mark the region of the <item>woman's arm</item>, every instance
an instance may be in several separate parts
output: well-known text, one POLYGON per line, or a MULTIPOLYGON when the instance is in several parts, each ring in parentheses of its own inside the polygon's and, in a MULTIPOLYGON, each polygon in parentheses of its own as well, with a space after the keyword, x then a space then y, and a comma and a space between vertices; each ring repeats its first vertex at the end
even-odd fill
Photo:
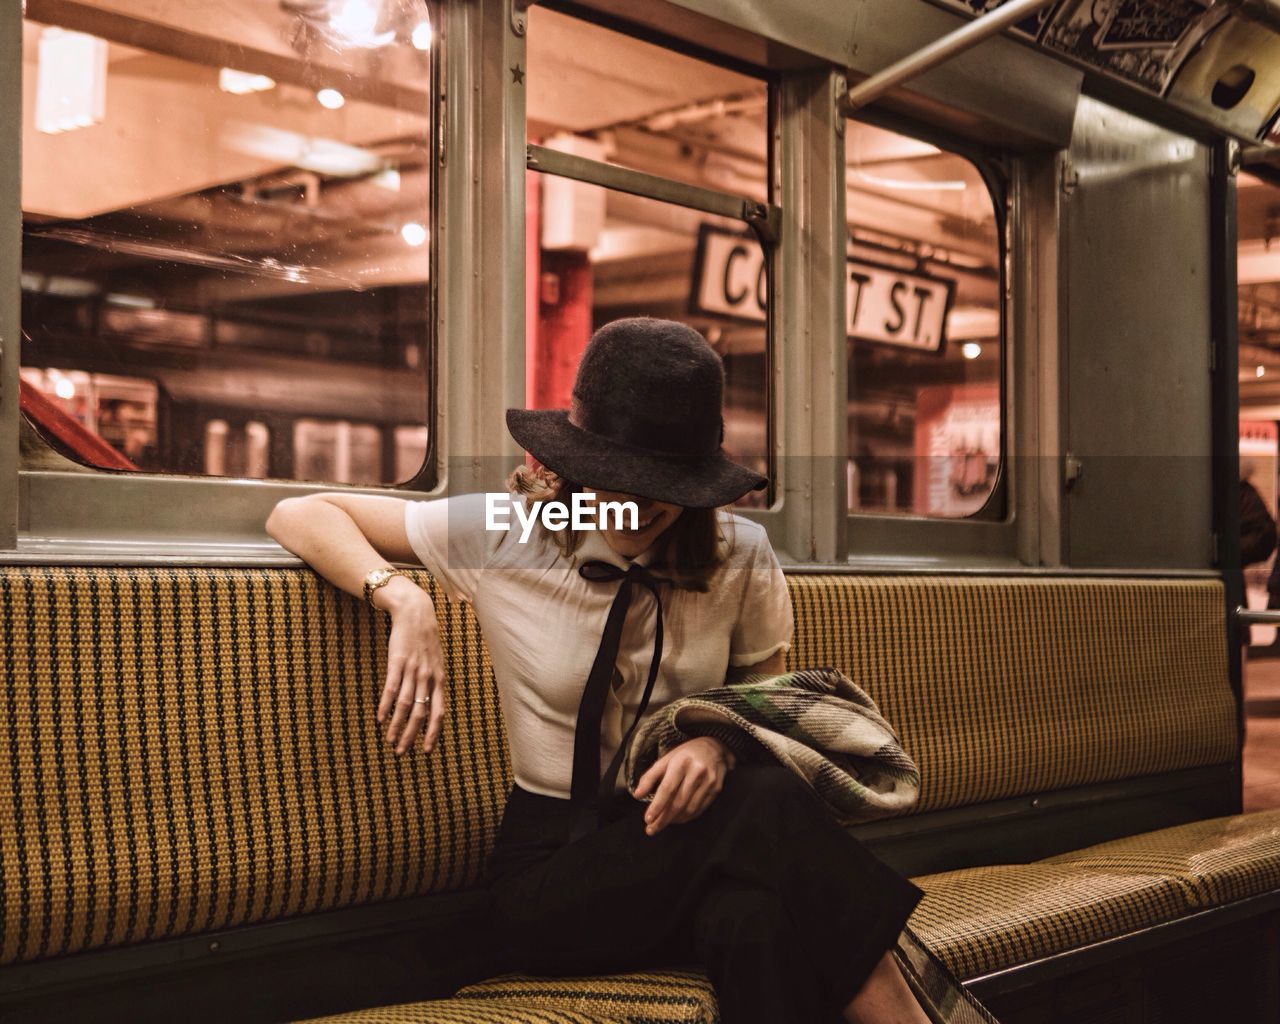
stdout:
POLYGON ((754 674, 778 675, 785 671, 784 659, 785 657, 783 651, 779 651, 764 660, 753 665, 745 666, 730 666, 727 676, 726 683, 732 683, 737 682, 749 675, 754 674))
MULTIPOLYGON (((337 493, 323 493, 282 500, 270 515, 265 526, 271 537, 340 589, 362 598, 364 580, 369 571, 390 562, 419 563, 404 529, 405 501, 397 498, 337 493)), ((404 754, 426 722, 423 750, 429 752, 438 738, 444 715, 443 662, 434 607, 429 595, 405 577, 396 577, 373 593, 373 604, 391 615, 392 623, 388 649, 388 669, 377 711, 378 723, 388 721, 387 741, 404 754)))
MULTIPOLYGON (((654 763, 636 784, 635 797, 642 798, 656 785, 657 790, 645 815, 646 832, 652 836, 668 825, 690 821, 702 814, 722 789, 725 776, 736 764, 736 756, 726 743, 714 736, 700 736, 679 745, 654 763)), ((776 675, 784 672, 784 655, 779 651, 757 664, 729 668, 727 682, 731 683, 753 673, 776 675)))

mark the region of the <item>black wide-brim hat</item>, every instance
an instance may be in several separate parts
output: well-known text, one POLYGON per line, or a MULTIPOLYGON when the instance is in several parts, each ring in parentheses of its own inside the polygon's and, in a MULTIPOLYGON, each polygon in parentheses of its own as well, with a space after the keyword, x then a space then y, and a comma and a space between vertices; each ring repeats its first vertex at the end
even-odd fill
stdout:
POLYGON ((594 489, 620 492, 691 508, 711 508, 732 503, 747 492, 767 487, 767 478, 728 459, 720 448, 723 437, 722 403, 724 371, 719 357, 699 333, 681 323, 651 318, 628 318, 607 323, 592 336, 578 367, 571 410, 507 410, 506 421, 513 438, 545 467, 563 478, 594 489))

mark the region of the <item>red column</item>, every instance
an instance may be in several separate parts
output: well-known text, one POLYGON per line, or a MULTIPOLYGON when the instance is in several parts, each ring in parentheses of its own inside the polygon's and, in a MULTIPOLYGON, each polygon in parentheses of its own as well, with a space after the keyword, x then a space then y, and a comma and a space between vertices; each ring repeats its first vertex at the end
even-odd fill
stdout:
POLYGON ((580 357, 592 332, 592 272, 588 252, 572 250, 543 251, 540 244, 542 223, 541 176, 535 172, 526 172, 526 403, 528 408, 569 408, 571 401, 572 385, 580 357))
POLYGON ((568 408, 571 402, 572 387, 578 363, 592 332, 592 271, 588 254, 580 251, 551 251, 541 253, 540 309, 536 374, 534 388, 536 408, 568 408))

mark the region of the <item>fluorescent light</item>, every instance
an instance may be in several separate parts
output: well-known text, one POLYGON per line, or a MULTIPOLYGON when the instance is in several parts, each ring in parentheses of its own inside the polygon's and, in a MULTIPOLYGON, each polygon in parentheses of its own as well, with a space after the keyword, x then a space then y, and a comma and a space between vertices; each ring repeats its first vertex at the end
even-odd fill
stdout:
POLYGON ((332 88, 325 88, 320 90, 316 94, 316 99, 325 108, 331 110, 336 110, 342 108, 345 104, 345 98, 341 92, 332 88))
POLYGON ((411 40, 413 46, 420 51, 428 51, 431 47, 434 36, 432 25, 429 21, 424 20, 416 25, 412 31, 411 40))
POLYGON ((219 87, 222 91, 236 95, 242 95, 269 90, 276 85, 275 81, 266 75, 249 73, 225 67, 220 69, 219 76, 219 87))
POLYGON ((128 308, 141 309, 156 309, 156 301, 150 297, 127 293, 112 292, 104 295, 104 301, 109 304, 128 308))
POLYGON ((329 28, 341 41, 353 46, 365 48, 375 48, 387 45, 395 39, 395 31, 380 32, 376 31, 381 12, 379 4, 373 0, 341 0, 329 18, 329 28))
POLYGON ((968 342, 962 345, 962 353, 965 359, 972 360, 979 358, 982 352, 981 345, 975 342, 968 342))
POLYGON ((964 191, 968 184, 962 180, 923 180, 886 178, 855 168, 853 172, 855 176, 870 185, 888 189, 910 191, 964 191))
POLYGON ((370 178, 370 183, 377 187, 393 192, 399 192, 401 188, 401 175, 399 169, 392 167, 388 167, 370 178))
POLYGON ((345 177, 352 177, 376 174, 385 164, 385 158, 368 150, 331 139, 311 137, 262 125, 232 121, 227 124, 220 136, 220 144, 227 149, 322 174, 345 177))
POLYGON ((428 235, 427 229, 422 224, 414 222, 408 222, 401 227, 400 233, 405 243, 412 247, 418 247, 426 242, 428 235))
POLYGON ((43 133, 53 134, 87 127, 101 122, 104 118, 107 62, 107 45, 105 40, 87 34, 67 31, 56 27, 47 27, 42 31, 39 42, 36 100, 36 128, 43 133))

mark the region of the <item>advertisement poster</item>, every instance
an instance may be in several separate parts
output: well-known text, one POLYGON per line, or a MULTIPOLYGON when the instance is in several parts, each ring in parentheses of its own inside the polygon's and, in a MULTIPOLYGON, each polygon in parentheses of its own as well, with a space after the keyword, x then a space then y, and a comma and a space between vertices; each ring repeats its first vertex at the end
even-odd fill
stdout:
POLYGON ((916 476, 913 499, 913 511, 924 516, 961 518, 975 514, 985 504, 995 485, 1000 455, 1000 410, 999 387, 995 384, 962 384, 921 387, 917 392, 915 431, 916 476))
MULTIPOLYGON (((1204 38, 1231 15, 1229 5, 1208 0, 1063 0, 1018 23, 1015 30, 1035 38, 1048 49, 1055 50, 1163 96, 1183 62, 1194 52, 1204 38)), ((947 5, 980 16, 1003 5, 1005 0, 946 0, 947 5)))
MULTIPOLYGON (((1248 472, 1248 478, 1257 490, 1274 518, 1277 511, 1277 477, 1280 470, 1280 433, 1275 422, 1241 420, 1239 424, 1239 454, 1242 477, 1248 472)), ((1247 607, 1265 609, 1268 599, 1266 584, 1273 562, 1273 557, 1244 569, 1247 607)), ((1252 625, 1250 629, 1250 645, 1270 645, 1276 636, 1276 627, 1252 625)))
POLYGON ((1066 0, 1042 34, 1041 41, 1048 49, 1058 50, 1163 95, 1182 62, 1206 35, 1229 15, 1225 5, 1199 0, 1066 0))

